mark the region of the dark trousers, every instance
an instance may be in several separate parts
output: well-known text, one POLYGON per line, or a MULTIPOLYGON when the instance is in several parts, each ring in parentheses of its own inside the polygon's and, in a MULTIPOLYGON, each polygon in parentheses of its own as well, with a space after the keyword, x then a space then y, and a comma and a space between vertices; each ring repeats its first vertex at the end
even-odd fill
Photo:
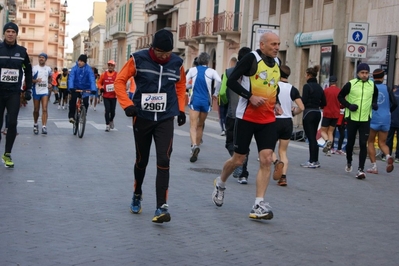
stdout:
MULTIPOLYGON (((82 97, 81 93, 80 92, 76 92, 73 90, 71 90, 71 98, 69 104, 69 109, 68 118, 74 118, 75 113, 76 109, 76 102, 78 97, 82 97)), ((85 97, 84 99, 83 97, 83 103, 86 109, 86 111, 88 110, 89 102, 89 97, 85 97)))
POLYGON ((367 143, 369 135, 370 129, 370 121, 365 122, 361 122, 349 120, 347 122, 347 138, 346 153, 347 163, 352 163, 353 157, 353 150, 356 138, 356 134, 359 133, 359 146, 360 150, 359 155, 359 169, 363 170, 365 163, 367 155, 367 143))
POLYGON ((318 162, 319 156, 319 148, 318 143, 316 138, 318 127, 321 117, 321 112, 317 110, 313 111, 313 110, 306 112, 306 109, 305 111, 303 121, 303 127, 307 138, 309 143, 309 162, 318 162))
POLYGON ((332 148, 333 146, 334 148, 335 132, 338 131, 339 135, 338 143, 337 146, 337 150, 342 150, 343 140, 344 142, 345 137, 345 133, 346 125, 344 124, 340 124, 342 125, 337 125, 334 131, 334 135, 332 148))
MULTIPOLYGON (((234 138, 235 132, 234 134, 235 122, 235 118, 234 118, 227 116, 226 115, 225 122, 225 132, 226 140, 225 147, 230 155, 231 156, 233 156, 234 150, 234 138)), ((248 157, 249 153, 248 152, 247 157, 242 166, 243 170, 244 175, 247 170, 248 157)))
MULTIPOLYGON (((7 128, 8 126, 5 145, 5 153, 11 153, 14 142, 16 137, 17 131, 17 122, 20 106, 20 91, 9 91, 0 89, 0 128, 3 124, 5 109, 7 109, 7 128)), ((0 135, 0 142, 1 140, 1 133, 0 135)))
POLYGON ((115 98, 103 98, 104 105, 105 111, 105 117, 106 125, 109 125, 110 121, 114 121, 113 120, 115 116, 115 112, 117 99, 115 98))
POLYGON ((395 133, 396 131, 396 141, 397 145, 396 147, 395 158, 398 159, 399 159, 399 127, 391 127, 388 133, 388 136, 386 142, 387 146, 389 147, 389 151, 392 156, 393 150, 393 144, 395 133))
POLYGON ((142 186, 149 159, 152 141, 154 139, 156 151, 156 163, 157 167, 156 182, 156 199, 157 203, 156 208, 160 207, 167 202, 167 198, 169 183, 169 176, 170 158, 172 151, 173 143, 174 117, 161 121, 152 121, 137 117, 134 120, 133 128, 136 150, 136 160, 134 170, 135 181, 134 188, 134 194, 142 194, 142 186))

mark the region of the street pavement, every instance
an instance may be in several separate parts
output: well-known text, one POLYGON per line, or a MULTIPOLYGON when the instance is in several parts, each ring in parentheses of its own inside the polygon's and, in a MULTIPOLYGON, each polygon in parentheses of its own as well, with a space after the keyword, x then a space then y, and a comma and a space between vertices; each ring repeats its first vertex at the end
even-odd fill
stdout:
MULTIPOLYGON (((218 176, 225 161, 229 156, 225 148, 216 112, 212 111, 206 125, 198 161, 190 164, 189 118, 183 127, 176 126, 170 173, 169 205, 172 221, 164 224, 155 224, 151 222, 155 209, 155 179, 156 167, 154 146, 152 150, 143 189, 142 214, 134 215, 129 212, 133 182, 133 168, 135 153, 131 121, 118 105, 114 131, 105 132, 102 103, 97 107, 97 111, 89 110, 86 131, 82 140, 72 134, 72 126, 67 122, 67 110, 57 110, 56 105, 49 103, 48 135, 33 135, 32 102, 21 108, 17 136, 12 155, 15 165, 14 169, 0 168, 0 266, 28 265, 277 265, 399 265, 399 190, 398 163, 392 173, 386 174, 384 161, 377 161, 380 173, 376 175, 368 174, 366 180, 356 180, 354 170, 351 174, 344 171, 345 157, 340 155, 324 156, 320 150, 321 169, 300 168, 300 164, 308 159, 307 145, 303 142, 290 142, 289 153, 288 187, 279 187, 272 179, 265 198, 272 207, 274 218, 269 221, 253 221, 248 218, 255 196, 255 175, 258 168, 256 145, 252 143, 248 166, 250 175, 248 185, 241 185, 231 176, 227 182, 224 205, 219 209, 212 202, 213 180, 218 176)), ((0 152, 4 152, 4 139, 3 135, 0 152)), ((358 161, 357 154, 354 158, 354 169, 358 161)))

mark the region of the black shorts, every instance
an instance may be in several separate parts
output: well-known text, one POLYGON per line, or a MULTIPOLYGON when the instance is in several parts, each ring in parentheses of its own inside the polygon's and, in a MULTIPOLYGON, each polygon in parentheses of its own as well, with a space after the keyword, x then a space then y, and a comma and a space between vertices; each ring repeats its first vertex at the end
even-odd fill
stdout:
POLYGON ((276 118, 276 122, 277 139, 289 140, 291 138, 293 130, 293 123, 291 118, 276 118))
POLYGON ((338 123, 338 118, 333 118, 323 117, 322 120, 321 127, 336 127, 337 121, 338 123))
POLYGON ((240 119, 236 118, 235 126, 234 131, 234 151, 239 154, 247 154, 253 137, 254 137, 258 148, 258 152, 265 149, 269 149, 274 151, 277 139, 277 134, 275 124, 275 122, 270 123, 266 124, 258 124, 240 119))

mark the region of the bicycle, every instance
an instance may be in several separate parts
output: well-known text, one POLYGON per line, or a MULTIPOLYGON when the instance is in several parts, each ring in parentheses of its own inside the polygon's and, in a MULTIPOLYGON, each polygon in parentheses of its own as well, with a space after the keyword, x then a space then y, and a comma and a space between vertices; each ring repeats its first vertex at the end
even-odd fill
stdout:
MULTIPOLYGON (((73 135, 78 135, 79 138, 82 138, 84 134, 85 130, 86 120, 86 109, 83 103, 83 98, 82 92, 86 92, 82 90, 76 90, 76 92, 80 92, 81 93, 80 97, 77 98, 76 104, 76 108, 74 118, 75 122, 73 124, 73 135)), ((89 92, 91 91, 86 91, 89 92)))

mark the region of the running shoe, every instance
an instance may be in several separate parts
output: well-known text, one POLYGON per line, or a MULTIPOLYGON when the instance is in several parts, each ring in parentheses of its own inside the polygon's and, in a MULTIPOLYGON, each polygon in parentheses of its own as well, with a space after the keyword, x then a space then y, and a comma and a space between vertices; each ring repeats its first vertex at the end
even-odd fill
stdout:
POLYGON ((378 170, 376 166, 372 166, 371 168, 367 169, 367 173, 378 174, 378 170))
POLYGON ((358 171, 356 175, 356 178, 362 180, 366 178, 366 174, 364 173, 363 169, 358 169, 358 171))
POLYGON ((114 129, 114 122, 112 121, 111 120, 109 124, 110 128, 110 129, 114 129))
POLYGON ((320 168, 321 166, 320 162, 318 161, 314 162, 313 161, 314 168, 320 168))
POLYGON ((5 167, 10 168, 14 168, 14 164, 12 160, 11 155, 10 153, 4 153, 2 157, 2 162, 4 163, 5 167))
POLYGON ((399 163, 399 158, 395 158, 394 162, 397 163, 399 163))
POLYGON ((393 162, 394 164, 394 159, 390 156, 388 156, 386 161, 387 163, 386 168, 386 172, 389 173, 393 171, 394 167, 393 162))
POLYGON ((58 105, 58 108, 56 109, 60 110, 61 109, 61 105, 58 105))
POLYGON ((58 104, 59 102, 60 101, 56 100, 52 103, 54 104, 58 104))
POLYGON ((248 183, 247 178, 248 177, 239 177, 237 181, 238 183, 243 184, 247 184, 248 183))
POLYGON ((258 204, 253 206, 253 207, 249 215, 249 218, 254 219, 260 219, 271 220, 273 217, 273 213, 270 209, 269 211, 270 207, 269 203, 264 203, 263 201, 258 204))
POLYGON ((345 169, 346 172, 352 172, 353 169, 351 163, 347 163, 345 169))
POLYGON ((325 153, 326 153, 331 150, 332 145, 332 141, 328 140, 327 140, 324 146, 323 151, 325 153))
POLYGON ((214 181, 214 190, 212 194, 212 200, 213 202, 216 206, 221 207, 223 204, 224 196, 224 192, 226 188, 222 188, 218 186, 217 185, 217 179, 218 179, 217 177, 214 181))
POLYGON ((220 136, 225 136, 225 131, 223 129, 220 134, 220 136))
POLYGON ((130 212, 134 214, 138 214, 141 213, 142 209, 141 207, 142 195, 140 194, 134 194, 130 207, 130 212))
POLYGON ((325 152, 325 156, 331 156, 332 155, 332 151, 330 150, 329 152, 328 150, 326 154, 325 152))
POLYGON ((69 118, 69 122, 73 124, 75 123, 75 122, 74 118, 70 117, 72 118, 69 118))
POLYGON ((279 186, 287 186, 287 181, 285 177, 281 177, 277 183, 279 186))
POLYGON ((240 177, 242 173, 243 169, 243 167, 241 166, 239 166, 235 168, 233 172, 233 177, 236 178, 240 177))
POLYGON ((41 133, 45 135, 47 134, 47 129, 44 125, 42 128, 42 132, 41 133))
POLYGON ((36 136, 38 134, 39 130, 38 129, 38 125, 34 125, 33 128, 33 132, 36 136))
POLYGON ((105 131, 108 132, 110 131, 110 126, 108 125, 106 125, 106 127, 105 131))
POLYGON ((152 220, 152 222, 156 223, 160 223, 169 222, 171 219, 171 217, 168 211, 168 206, 167 204, 163 204, 162 206, 155 211, 155 214, 152 220))
POLYGON ((315 164, 308 161, 306 162, 301 164, 302 167, 307 168, 316 168, 316 166, 314 165, 315 164))
POLYGON ((283 173, 284 162, 278 160, 274 163, 274 167, 273 178, 275 180, 279 180, 281 177, 283 173))
POLYGON ((200 153, 200 149, 197 145, 193 145, 191 151, 192 151, 191 153, 190 162, 196 162, 198 157, 199 151, 200 153))
POLYGON ((335 154, 341 155, 345 155, 347 154, 343 151, 341 150, 337 150, 336 149, 335 154))

